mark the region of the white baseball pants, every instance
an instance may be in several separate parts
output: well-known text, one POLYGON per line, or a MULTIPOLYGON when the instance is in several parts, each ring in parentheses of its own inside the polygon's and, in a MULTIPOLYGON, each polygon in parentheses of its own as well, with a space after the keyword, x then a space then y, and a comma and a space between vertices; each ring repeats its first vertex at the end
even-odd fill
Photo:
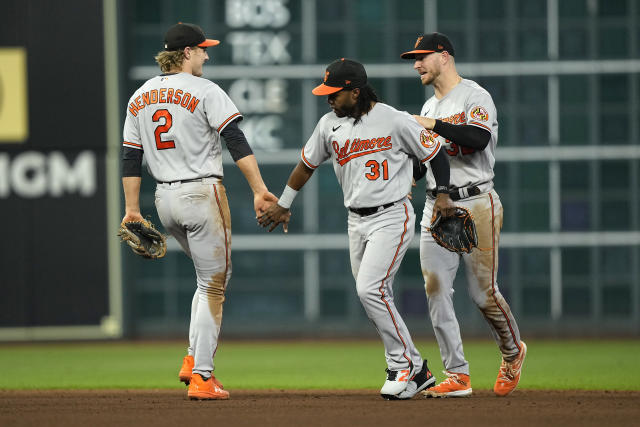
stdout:
MULTIPOLYGON (((499 290, 497 280, 499 238, 503 220, 503 208, 498 195, 494 190, 476 196, 454 202, 454 204, 469 209, 474 219, 478 235, 478 248, 474 248, 470 254, 459 255, 443 248, 435 242, 428 228, 423 223, 421 228, 420 253, 421 265, 429 307, 430 317, 439 346, 444 367, 448 372, 469 374, 469 365, 464 356, 462 341, 453 303, 453 284, 460 262, 464 262, 469 294, 485 318, 504 359, 511 362, 518 354, 520 339, 519 329, 509 306, 499 290)), ((434 200, 427 197, 423 218, 431 218, 434 200)))
POLYGON ((392 370, 406 369, 411 365, 421 368, 423 360, 413 341, 407 328, 394 303, 393 290, 393 281, 414 234, 415 215, 411 203, 405 198, 387 209, 369 216, 362 216, 349 211, 348 228, 352 272, 356 282, 357 294, 369 318, 376 328, 383 342, 388 368, 392 370))
POLYGON ((204 178, 199 182, 157 184, 155 202, 160 219, 164 227, 178 242, 184 251, 193 261, 195 269, 197 286, 192 302, 188 354, 194 355, 194 372, 206 377, 210 376, 214 368, 213 359, 217 346, 222 320, 223 306, 226 288, 231 275, 231 220, 225 188, 218 178, 204 178))

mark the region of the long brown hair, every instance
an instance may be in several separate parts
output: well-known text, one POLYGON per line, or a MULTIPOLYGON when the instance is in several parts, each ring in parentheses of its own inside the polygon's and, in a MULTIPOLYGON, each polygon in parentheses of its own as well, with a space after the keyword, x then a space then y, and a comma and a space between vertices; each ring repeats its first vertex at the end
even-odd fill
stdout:
POLYGON ((184 54, 184 50, 178 50, 174 51, 161 51, 154 57, 159 66, 162 72, 165 73, 178 70, 182 68, 182 65, 185 58, 184 54))

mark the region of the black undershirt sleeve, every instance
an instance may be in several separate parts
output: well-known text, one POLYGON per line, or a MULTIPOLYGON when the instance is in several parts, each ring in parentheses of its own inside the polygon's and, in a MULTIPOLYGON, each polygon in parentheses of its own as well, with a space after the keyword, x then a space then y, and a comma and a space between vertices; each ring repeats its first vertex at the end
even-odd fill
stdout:
POLYGON ((122 156, 122 177, 141 177, 142 173, 142 163, 143 151, 139 149, 136 149, 128 147, 123 147, 122 156))
POLYGON ((449 188, 450 172, 450 168, 448 156, 445 149, 441 148, 439 152, 432 159, 430 162, 431 169, 436 183, 436 187, 440 187, 444 186, 445 188, 449 188))
POLYGON ((491 134, 489 131, 477 126, 469 125, 455 125, 436 119, 433 131, 458 145, 475 149, 481 151, 485 149, 491 138, 491 134))
POLYGON ((422 179, 426 174, 427 170, 427 166, 418 159, 414 157, 411 157, 413 164, 413 178, 416 182, 422 179))
POLYGON ((237 124, 238 120, 234 120, 225 127, 221 133, 231 156, 235 162, 246 156, 253 154, 252 150, 248 143, 244 134, 237 124))

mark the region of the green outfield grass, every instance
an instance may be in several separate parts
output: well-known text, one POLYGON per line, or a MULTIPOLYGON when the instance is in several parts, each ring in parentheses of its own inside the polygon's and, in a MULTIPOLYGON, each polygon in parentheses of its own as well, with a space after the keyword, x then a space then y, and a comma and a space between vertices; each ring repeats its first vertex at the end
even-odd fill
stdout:
MULTIPOLYGON (((183 387, 177 380, 177 372, 186 349, 182 343, 108 342, 85 344, 34 344, 0 345, 0 389, 48 389, 179 388, 183 387)), ((216 358, 216 376, 230 389, 378 389, 384 381, 385 362, 382 345, 376 341, 321 341, 281 342, 227 341, 221 343, 216 358)), ((521 389, 581 389, 640 390, 640 340, 603 341, 589 340, 550 341, 545 340, 528 340, 529 349, 520 385, 521 389)), ((471 381, 474 389, 492 389, 501 360, 494 342, 485 341, 466 341, 465 352, 471 366, 471 381)), ((430 368, 439 381, 443 378, 438 348, 433 342, 418 341, 417 345, 424 356, 430 360, 430 368)))

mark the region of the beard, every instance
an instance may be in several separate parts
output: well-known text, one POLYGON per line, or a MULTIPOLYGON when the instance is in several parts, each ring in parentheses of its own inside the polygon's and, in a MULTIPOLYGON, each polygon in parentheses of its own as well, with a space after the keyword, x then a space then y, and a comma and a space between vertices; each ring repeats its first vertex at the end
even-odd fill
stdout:
POLYGON ((421 83, 426 86, 431 85, 434 81, 439 75, 441 73, 434 71, 430 71, 422 75, 420 75, 421 83))
POLYGON ((341 118, 344 117, 352 117, 355 113, 355 105, 351 107, 344 107, 340 108, 336 107, 332 107, 333 110, 336 115, 341 118))

